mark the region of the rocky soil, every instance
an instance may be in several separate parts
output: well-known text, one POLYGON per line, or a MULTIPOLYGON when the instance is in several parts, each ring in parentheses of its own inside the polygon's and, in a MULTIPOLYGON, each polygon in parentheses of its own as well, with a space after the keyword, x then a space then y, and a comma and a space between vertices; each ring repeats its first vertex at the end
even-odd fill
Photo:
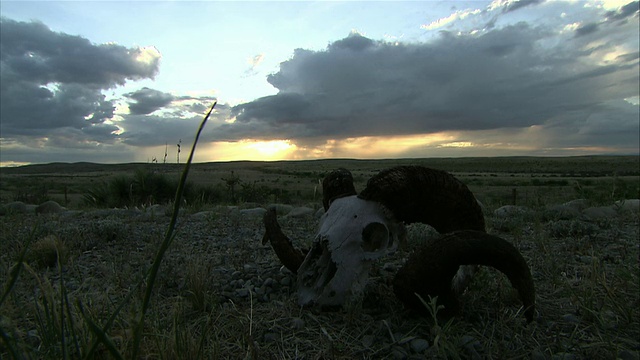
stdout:
MULTIPOLYGON (((426 237, 437 235, 432 228, 415 224, 409 227, 409 248, 379 262, 371 272, 371 282, 362 298, 334 313, 300 308, 296 303, 294 274, 283 268, 268 244, 262 246, 264 206, 218 207, 205 211, 184 211, 179 218, 175 237, 163 260, 149 319, 150 332, 160 338, 170 335, 178 317, 183 327, 181 332, 199 334, 208 328, 206 348, 210 357, 235 358, 360 358, 424 359, 434 357, 492 358, 519 357, 539 359, 575 359, 608 356, 638 360, 640 332, 638 281, 638 200, 630 200, 605 207, 591 207, 584 200, 545 208, 503 207, 487 213, 489 232, 514 242, 529 262, 536 282, 539 314, 535 322, 527 326, 519 309, 518 300, 501 274, 485 268, 465 295, 463 316, 453 323, 433 325, 433 319, 417 318, 403 309, 388 285, 410 250, 426 237)), ((37 283, 47 282, 53 290, 59 287, 61 274, 69 296, 91 308, 96 317, 102 320, 133 292, 132 306, 122 314, 111 334, 124 349, 130 338, 130 328, 143 287, 137 285, 151 265, 169 224, 171 209, 160 205, 144 209, 104 209, 72 211, 50 202, 36 206, 17 203, 4 204, 0 211, 0 273, 3 283, 28 240, 32 241, 26 257, 34 272, 24 273, 2 312, 0 323, 32 350, 42 347, 43 338, 32 312, 44 288, 37 283), (50 243, 61 249, 62 274, 57 268, 50 243)), ((301 248, 308 247, 317 228, 322 209, 277 205, 282 230, 301 248)), ((149 339, 148 349, 161 346, 149 339)))

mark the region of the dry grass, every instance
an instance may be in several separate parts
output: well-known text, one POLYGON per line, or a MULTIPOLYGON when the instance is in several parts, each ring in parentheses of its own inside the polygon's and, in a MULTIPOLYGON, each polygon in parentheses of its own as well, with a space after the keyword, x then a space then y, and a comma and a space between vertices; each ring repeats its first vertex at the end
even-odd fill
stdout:
MULTIPOLYGON (((178 222, 177 235, 160 266, 139 344, 139 357, 150 359, 282 359, 491 358, 576 359, 607 358, 637 359, 640 348, 640 318, 639 221, 636 213, 587 225, 579 221, 547 222, 539 215, 512 219, 509 226, 499 226, 488 210, 489 231, 510 241, 521 251, 531 268, 536 287, 538 318, 527 325, 517 296, 504 275, 484 267, 463 296, 463 314, 449 322, 435 317, 420 318, 404 310, 390 287, 394 272, 405 260, 408 252, 399 252, 373 266, 370 284, 362 296, 335 313, 299 308, 292 285, 274 286, 267 302, 251 291, 247 297, 226 296, 228 282, 219 269, 244 272, 243 267, 249 264, 255 271, 254 277, 291 277, 278 271, 277 259, 270 248, 260 245, 262 230, 260 221, 239 218, 237 214, 220 211, 205 221, 190 223, 186 218, 178 222), (416 347, 423 339, 429 343, 428 349, 416 347)), ((95 341, 100 341, 90 358, 132 357, 135 345, 135 329, 139 322, 148 272, 170 221, 163 215, 140 219, 118 218, 94 219, 49 217, 13 214, 0 217, 0 275, 3 299, 0 303, 0 357, 51 359, 86 357, 95 341), (52 253, 65 253, 60 263, 52 258, 52 253), (111 322, 105 334, 96 331, 111 322)), ((303 247, 317 229, 316 219, 281 219, 282 230, 303 247)), ((434 235, 431 228, 412 225, 409 229, 409 251, 425 237, 434 235)), ((530 196, 532 207, 542 208, 545 198, 530 196)), ((504 200, 488 201, 491 210, 504 200)), ((486 193, 481 184, 477 192, 486 193)))

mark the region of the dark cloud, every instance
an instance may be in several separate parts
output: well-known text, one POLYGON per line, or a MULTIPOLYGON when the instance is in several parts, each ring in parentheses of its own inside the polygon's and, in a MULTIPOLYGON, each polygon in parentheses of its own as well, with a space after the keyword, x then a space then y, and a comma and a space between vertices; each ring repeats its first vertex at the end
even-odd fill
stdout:
POLYGON ((627 18, 638 14, 640 10, 640 1, 633 1, 623 6, 619 9, 615 11, 610 11, 605 14, 608 20, 614 21, 623 20, 627 18))
POLYGON ((582 25, 575 30, 576 36, 577 37, 587 35, 593 33, 597 31, 599 27, 599 23, 590 23, 582 25))
POLYGON ((113 141, 117 128, 103 123, 113 117, 115 105, 103 95, 101 91, 123 84, 128 80, 151 78, 157 73, 160 54, 153 48, 128 48, 113 44, 97 45, 82 37, 55 32, 40 22, 19 22, 3 17, 0 20, 0 75, 2 79, 0 86, 0 129, 3 138, 31 136, 38 137, 51 137, 55 134, 73 133, 79 136, 64 142, 71 146, 70 141, 90 141, 94 138, 100 141, 113 141))
MULTIPOLYGON (((182 101, 189 100, 189 105, 176 105, 175 114, 152 115, 127 115, 120 125, 123 129, 123 133, 119 136, 121 141, 128 145, 143 147, 150 146, 158 146, 179 141, 181 139, 193 139, 206 111, 211 107, 213 100, 207 97, 198 99, 195 103, 191 103, 196 99, 192 97, 181 97, 182 101), (189 110, 190 116, 179 116, 189 110), (197 108, 203 111, 192 111, 197 108)), ((213 138, 213 129, 226 123, 230 116, 230 107, 225 104, 218 104, 209 119, 203 138, 213 138)))
MULTIPOLYGON (((216 137, 225 140, 248 138, 271 139, 295 139, 299 142, 367 136, 422 134, 444 131, 463 131, 548 126, 571 113, 586 117, 595 112, 599 105, 608 101, 638 95, 638 66, 633 54, 621 55, 616 61, 603 65, 588 58, 599 52, 613 51, 619 44, 615 42, 605 43, 596 49, 570 38, 549 40, 556 36, 551 30, 521 23, 473 35, 441 32, 439 39, 426 43, 386 43, 353 34, 328 46, 325 51, 295 50, 293 58, 280 64, 280 71, 268 77, 268 81, 279 90, 278 94, 236 106, 232 110, 236 122, 220 125, 216 137)), ((573 120, 574 127, 581 125, 573 120)))
POLYGON ((141 89, 131 93, 126 94, 126 96, 135 101, 129 103, 129 107, 130 113, 135 115, 144 114, 149 114, 160 108, 161 108, 171 103, 174 99, 173 95, 156 90, 145 87, 141 89))
POLYGON ((528 6, 540 4, 544 2, 546 0, 521 0, 517 1, 513 1, 503 8, 503 12, 506 13, 514 11, 528 6))
POLYGON ((85 38, 52 31, 44 24, 37 22, 20 22, 2 17, 0 21, 0 59, 3 65, 3 79, 15 79, 42 84, 53 83, 76 83, 102 89, 110 88, 116 85, 123 85, 127 79, 134 80, 154 77, 158 71, 159 57, 156 50, 140 48, 128 48, 114 44, 93 44, 85 38))

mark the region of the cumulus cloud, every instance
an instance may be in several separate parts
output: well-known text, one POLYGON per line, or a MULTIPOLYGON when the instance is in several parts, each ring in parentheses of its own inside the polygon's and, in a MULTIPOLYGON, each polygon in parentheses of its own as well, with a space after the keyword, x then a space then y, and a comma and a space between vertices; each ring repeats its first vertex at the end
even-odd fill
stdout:
MULTIPOLYGON (((138 147, 159 146, 176 142, 182 139, 192 139, 206 111, 210 108, 214 99, 207 97, 202 98, 182 97, 177 99, 167 108, 168 112, 161 114, 153 114, 147 115, 141 114, 127 115, 119 125, 123 130, 119 137, 124 144, 138 147)), ((212 129, 226 123, 230 116, 230 107, 225 104, 217 104, 215 109, 210 118, 202 138, 213 138, 212 129)))
POLYGON ((135 115, 144 114, 149 114, 169 104, 174 100, 174 96, 168 93, 163 92, 145 87, 141 89, 124 95, 135 101, 129 103, 129 107, 130 113, 135 115))
POLYGON ((0 85, 1 119, 0 128, 3 138, 30 136, 50 137, 57 133, 73 130, 75 141, 89 141, 97 136, 100 141, 112 141, 118 129, 115 125, 109 123, 114 114, 115 106, 113 100, 107 100, 101 91, 124 84, 128 80, 136 80, 154 77, 158 71, 160 55, 155 48, 128 48, 114 44, 94 44, 84 38, 53 31, 40 22, 21 22, 2 17, 0 21, 0 73, 2 80, 0 85))
MULTIPOLYGON (((284 140, 294 157, 436 156, 441 155, 477 155, 480 149, 484 155, 515 154, 561 154, 571 148, 593 153, 615 148, 622 152, 637 153, 639 145, 639 97, 638 0, 615 9, 572 2, 533 0, 495 0, 484 8, 456 10, 421 27, 423 41, 397 39, 379 40, 354 32, 341 39, 333 39, 324 50, 296 49, 267 80, 279 92, 234 106, 219 103, 203 134, 203 139, 240 144, 248 140, 284 140)), ((108 99, 103 92, 131 81, 154 78, 159 70, 160 53, 154 48, 126 47, 115 44, 95 44, 82 37, 56 32, 39 22, 23 22, 0 18, 0 127, 3 159, 41 161, 48 153, 73 162, 84 159, 61 156, 69 148, 78 150, 75 154, 90 154, 95 161, 130 161, 125 151, 160 148, 192 137, 214 96, 191 96, 147 87, 125 93, 123 99, 108 99)), ((250 58, 245 76, 253 75, 265 56, 261 53, 250 58)))
MULTIPOLYGON (((292 58, 282 63, 278 72, 268 77, 268 82, 279 90, 278 94, 235 106, 231 111, 237 121, 219 126, 218 137, 225 140, 246 138, 273 139, 295 139, 299 145, 324 139, 344 139, 368 136, 430 134, 447 131, 471 131, 505 129, 524 129, 537 126, 547 129, 558 127, 574 132, 582 131, 582 141, 597 141, 589 133, 607 123, 616 129, 617 135, 638 133, 637 112, 618 106, 610 106, 611 102, 638 95, 638 67, 637 44, 629 34, 637 34, 638 23, 612 24, 602 21, 596 28, 582 27, 575 31, 587 36, 576 37, 561 31, 567 24, 559 23, 554 26, 536 26, 523 21, 497 28, 471 33, 441 31, 439 37, 423 43, 410 43, 377 41, 355 33, 332 43, 323 51, 296 49, 292 58)), ((502 3, 507 12, 541 3, 537 1, 522 1, 502 3)), ((592 18, 594 22, 612 15, 595 8, 592 18)), ((632 15, 631 11, 619 10, 616 14, 632 15)))

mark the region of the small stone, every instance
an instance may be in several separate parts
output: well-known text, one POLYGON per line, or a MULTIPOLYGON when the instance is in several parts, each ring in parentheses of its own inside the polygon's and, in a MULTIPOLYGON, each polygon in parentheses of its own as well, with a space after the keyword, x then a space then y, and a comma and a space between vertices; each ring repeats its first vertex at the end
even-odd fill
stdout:
POLYGON ((238 278, 242 277, 242 272, 238 271, 234 271, 231 276, 232 279, 240 279, 238 278))
POLYGON ((299 207, 291 210, 286 216, 286 218, 297 218, 302 217, 313 214, 314 210, 310 208, 306 207, 299 207))
POLYGON ((385 271, 392 272, 396 272, 397 270, 397 266, 394 264, 390 262, 389 263, 385 263, 383 266, 383 270, 385 271))
POLYGON ((291 282, 291 278, 287 276, 285 276, 280 282, 281 285, 286 286, 290 286, 291 282))
POLYGON ((640 359, 639 353, 636 351, 632 351, 625 349, 619 351, 617 357, 622 360, 636 360, 640 359))
POLYGON ((560 353, 555 354, 552 356, 552 360, 573 360, 577 359, 576 355, 570 353, 566 353, 562 352, 560 353))
POLYGON ((428 341, 424 339, 418 338, 411 340, 410 345, 411 349, 416 353, 421 353, 428 349, 430 345, 428 341))
POLYGON ((276 342, 278 339, 278 334, 269 332, 270 333, 265 333, 263 337, 264 341, 268 343, 272 342, 276 342))
POLYGON ((367 348, 369 348, 373 345, 374 339, 375 339, 373 335, 364 335, 362 339, 362 345, 367 348))
POLYGON ((577 256, 577 260, 581 262, 582 263, 587 264, 591 264, 594 257, 586 255, 581 255, 583 256, 577 256))
POLYGON ((239 210, 239 214, 244 217, 247 218, 261 218, 267 210, 263 208, 253 208, 251 209, 247 209, 239 210))
POLYGON ((479 359, 483 359, 478 352, 481 348, 480 342, 473 337, 469 335, 463 335, 460 340, 460 345, 464 347, 470 358, 474 360, 479 359))
POLYGON ((36 346, 40 344, 42 340, 41 339, 37 330, 33 329, 34 330, 29 330, 26 335, 27 335, 25 339, 27 343, 31 344, 32 346, 36 346))
POLYGON ((304 320, 300 318, 294 317, 296 318, 292 318, 291 322, 291 326, 296 330, 300 330, 304 328, 305 324, 304 320))
POLYGON ((272 286, 276 283, 274 279, 270 277, 266 279, 265 280, 263 284, 263 285, 267 287, 274 287, 272 286))
POLYGON ((531 360, 546 360, 546 358, 544 354, 539 350, 536 349, 531 352, 531 360))
POLYGON ((593 207, 582 210, 582 216, 587 220, 593 221, 607 219, 615 217, 618 213, 612 207, 604 206, 599 207, 593 207))
POLYGON ((251 264, 244 264, 243 268, 245 272, 250 272, 255 271, 255 266, 251 264))
POLYGON ((240 298, 245 298, 249 296, 249 289, 246 288, 243 288, 235 290, 235 295, 240 298))
POLYGON ((41 204, 35 208, 35 212, 38 214, 51 214, 58 213, 62 212, 65 209, 56 202, 51 200, 45 202, 41 204))
POLYGON ((19 201, 15 201, 4 205, 3 208, 5 213, 26 213, 27 211, 27 205, 24 203, 19 201))
POLYGON ((393 346, 390 352, 390 358, 394 359, 398 359, 403 360, 401 359, 406 359, 408 355, 405 349, 399 346, 393 346))
POLYGON ((578 324, 580 321, 580 320, 576 315, 572 314, 566 314, 562 316, 562 319, 566 322, 574 324, 578 324))

